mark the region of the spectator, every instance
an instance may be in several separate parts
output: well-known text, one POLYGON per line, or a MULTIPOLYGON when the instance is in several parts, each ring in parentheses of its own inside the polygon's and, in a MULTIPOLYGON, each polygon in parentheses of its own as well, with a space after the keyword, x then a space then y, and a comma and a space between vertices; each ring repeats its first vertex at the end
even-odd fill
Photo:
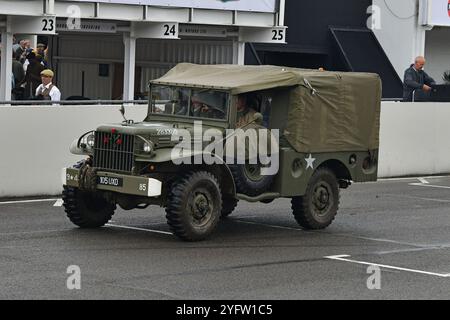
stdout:
MULTIPOLYGON (((30 52, 34 53, 35 56, 37 61, 46 69, 47 67, 46 59, 43 55, 39 54, 37 50, 29 49, 28 48, 28 52, 30 52)), ((28 59, 26 59, 23 64, 23 68, 26 73, 28 67, 30 63, 28 59)), ((45 55, 45 52, 42 53, 45 55)))
POLYGON ((46 45, 42 43, 38 43, 36 47, 36 53, 42 56, 44 56, 44 52, 46 48, 46 45))
POLYGON ((42 100, 60 101, 61 97, 61 93, 59 89, 52 83, 54 75, 53 71, 49 69, 48 69, 41 71, 41 75, 42 83, 36 90, 36 95, 37 99, 42 100))
POLYGON ((38 61, 34 52, 30 52, 27 56, 27 59, 29 62, 26 73, 24 83, 25 81, 25 99, 34 99, 34 94, 36 90, 41 83, 41 72, 45 69, 39 61, 38 61))
POLYGON ((404 102, 419 101, 425 101, 429 98, 432 88, 432 86, 436 84, 435 80, 432 78, 423 70, 426 62, 425 57, 420 56, 415 59, 415 63, 410 66, 405 72, 404 79, 404 92, 403 96, 404 102))
POLYGON ((16 46, 15 48, 16 60, 20 61, 23 64, 25 62, 26 58, 26 56, 29 52, 31 45, 31 41, 27 39, 26 39, 19 41, 19 46, 16 46))
POLYGON ((24 50, 24 44, 23 40, 20 40, 19 43, 14 43, 13 46, 14 58, 18 61, 19 61, 22 54, 24 50))
POLYGON ((13 56, 15 60, 16 58, 16 51, 19 49, 20 45, 21 44, 17 43, 17 40, 14 34, 13 36, 13 56))
POLYGON ((26 57, 25 60, 21 61, 22 62, 24 71, 26 72, 28 67, 30 63, 30 62, 27 57, 29 53, 33 53, 34 54, 34 58, 40 63, 41 63, 40 59, 41 58, 37 56, 35 51, 32 49, 27 49, 26 57))
POLYGON ((41 65, 42 63, 45 68, 48 68, 47 57, 47 49, 46 45, 42 43, 38 43, 36 49, 36 56, 40 57, 41 61, 41 65))
POLYGON ((17 100, 21 100, 23 97, 23 89, 20 85, 23 83, 25 76, 25 72, 24 72, 22 64, 14 58, 16 56, 14 50, 13 53, 12 70, 14 81, 14 86, 12 86, 13 99, 17 100))

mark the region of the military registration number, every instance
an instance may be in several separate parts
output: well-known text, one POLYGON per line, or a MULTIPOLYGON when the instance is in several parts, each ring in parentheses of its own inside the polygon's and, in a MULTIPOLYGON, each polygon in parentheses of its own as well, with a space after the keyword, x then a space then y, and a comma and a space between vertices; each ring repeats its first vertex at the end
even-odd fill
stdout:
POLYGON ((122 187, 123 185, 123 178, 110 177, 104 176, 98 176, 97 183, 101 185, 118 187, 122 187))

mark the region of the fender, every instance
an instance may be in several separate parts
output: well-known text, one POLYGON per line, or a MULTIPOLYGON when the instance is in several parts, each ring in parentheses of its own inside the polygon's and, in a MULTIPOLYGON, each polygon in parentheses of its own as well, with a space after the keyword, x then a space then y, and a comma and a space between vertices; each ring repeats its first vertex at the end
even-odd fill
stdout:
POLYGON ((69 149, 72 154, 77 155, 93 155, 92 149, 86 148, 81 147, 81 144, 84 139, 90 134, 94 134, 94 131, 92 130, 90 131, 89 131, 84 134, 77 139, 76 139, 72 142, 70 147, 69 149))
POLYGON ((71 154, 78 155, 92 155, 94 154, 87 149, 85 149, 81 148, 79 144, 79 139, 75 139, 71 144, 69 149, 71 154))
POLYGON ((157 149, 151 158, 138 157, 137 161, 141 161, 157 163, 168 162, 183 162, 187 164, 194 164, 192 160, 193 157, 199 157, 203 158, 205 154, 214 158, 214 164, 221 165, 226 165, 223 159, 217 156, 205 151, 201 150, 184 150, 183 155, 176 155, 172 154, 174 148, 166 148, 162 149, 157 149))
POLYGON ((204 164, 198 165, 206 170, 210 171, 222 178, 223 186, 223 192, 234 197, 235 197, 236 193, 236 189, 234 179, 232 175, 231 171, 225 161, 221 158, 208 152, 202 151, 197 151, 193 150, 185 151, 184 154, 177 157, 173 157, 172 152, 173 148, 165 148, 156 150, 155 155, 150 159, 140 158, 135 161, 143 161, 151 163, 156 163, 173 162, 173 161, 186 163, 189 167, 189 163, 195 165, 192 160, 195 156, 199 157, 201 156, 203 160, 204 155, 212 156, 214 160, 214 164, 210 165, 204 164))

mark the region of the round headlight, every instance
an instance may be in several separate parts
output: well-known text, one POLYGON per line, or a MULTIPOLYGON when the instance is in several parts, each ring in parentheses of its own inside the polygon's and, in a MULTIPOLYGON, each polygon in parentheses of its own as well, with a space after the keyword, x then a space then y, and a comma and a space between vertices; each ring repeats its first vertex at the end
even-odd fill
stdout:
POLYGON ((95 136, 92 134, 88 136, 86 142, 87 140, 87 145, 92 148, 94 147, 95 143, 95 136))
POLYGON ((153 150, 153 144, 149 142, 144 142, 143 149, 144 152, 147 153, 151 153, 153 150))

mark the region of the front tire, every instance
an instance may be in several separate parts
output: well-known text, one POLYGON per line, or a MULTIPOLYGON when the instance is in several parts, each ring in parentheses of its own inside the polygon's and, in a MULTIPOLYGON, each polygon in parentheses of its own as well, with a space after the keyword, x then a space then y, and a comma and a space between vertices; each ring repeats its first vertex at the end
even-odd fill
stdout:
POLYGON ((100 195, 90 192, 85 192, 75 188, 64 186, 63 195, 63 205, 68 218, 73 223, 81 228, 98 228, 103 226, 110 221, 116 209, 116 205, 107 201, 100 195))
POLYGON ((315 230, 324 229, 332 223, 337 213, 339 206, 339 187, 337 179, 334 173, 329 168, 319 168, 313 175, 309 181, 305 195, 292 198, 292 208, 294 216, 296 220, 302 228, 309 230, 315 230))
POLYGON ((206 239, 215 229, 221 216, 222 206, 222 199, 220 187, 218 181, 215 176, 208 172, 203 171, 189 173, 174 184, 168 198, 168 203, 166 209, 166 217, 168 224, 175 235, 179 238, 186 241, 200 241, 206 239))

